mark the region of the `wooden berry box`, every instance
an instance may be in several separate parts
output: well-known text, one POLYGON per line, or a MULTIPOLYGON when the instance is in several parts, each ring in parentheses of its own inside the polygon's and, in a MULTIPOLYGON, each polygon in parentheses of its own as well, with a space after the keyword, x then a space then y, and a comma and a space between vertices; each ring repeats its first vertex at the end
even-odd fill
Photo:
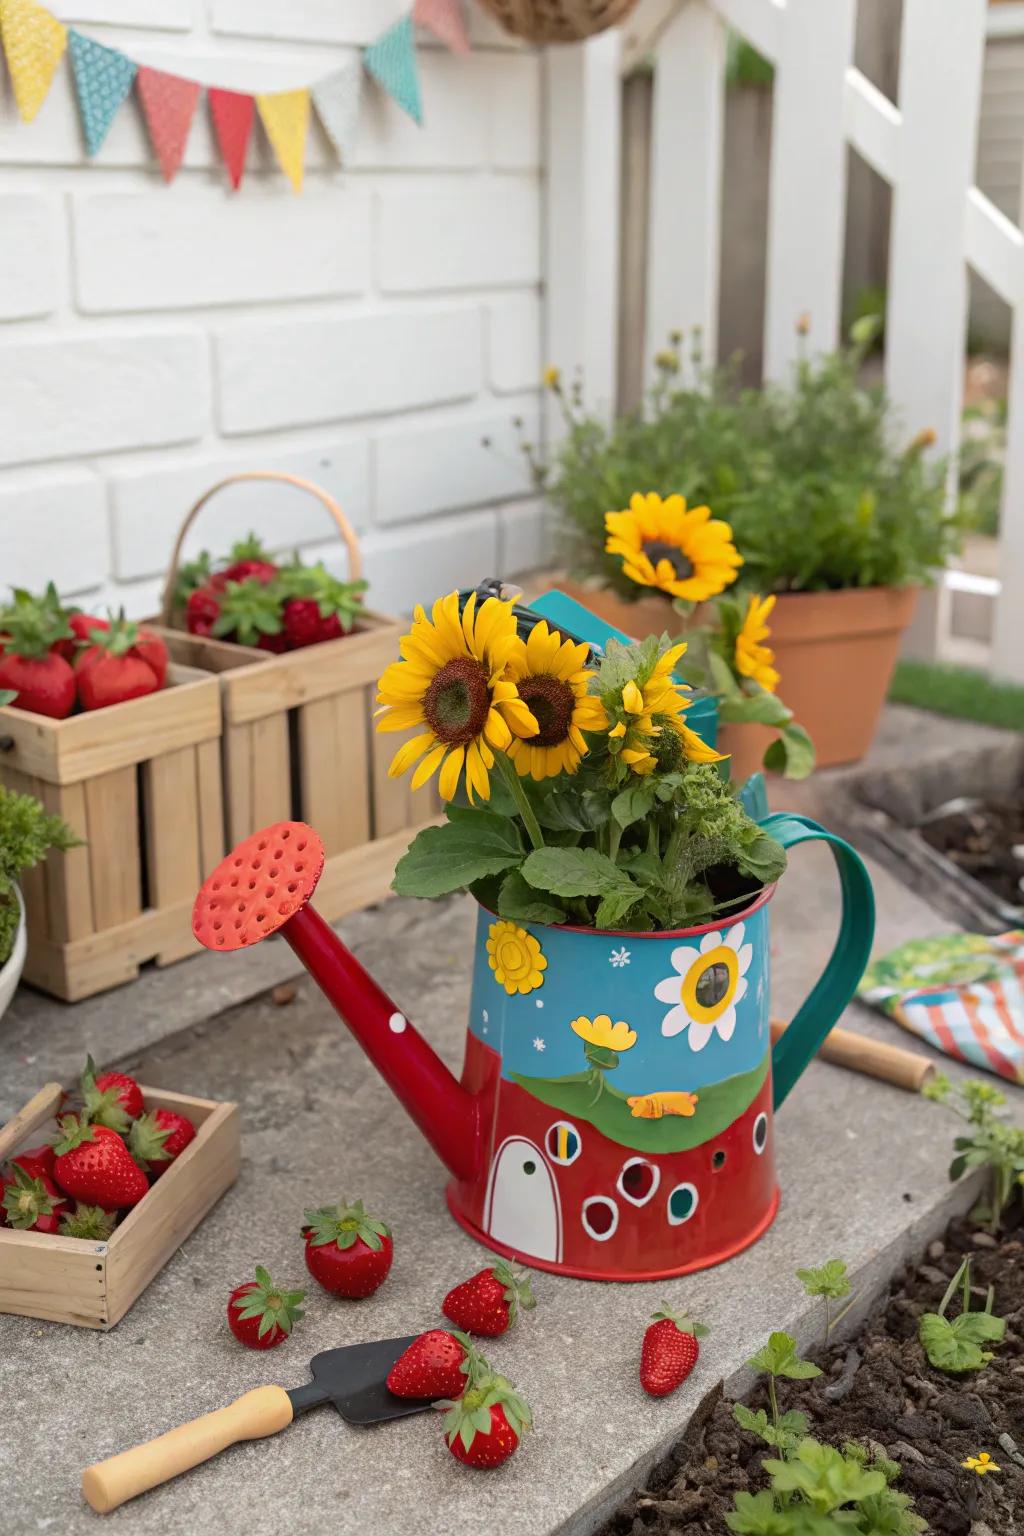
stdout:
MULTIPOLYGON (((0 1311, 103 1330, 113 1328, 238 1175, 240 1156, 239 1114, 235 1103, 213 1101, 142 1087, 146 1109, 168 1108, 189 1117, 198 1130, 194 1140, 123 1219, 105 1243, 0 1227, 0 1311)), ((64 1092, 58 1083, 47 1084, 0 1132, 0 1162, 32 1144, 55 1117, 64 1092)))
POLYGON ((441 806, 433 787, 413 794, 407 777, 388 779, 387 767, 405 736, 397 733, 378 735, 374 729, 376 683, 387 665, 398 658, 403 627, 396 621, 366 610, 352 634, 280 655, 184 632, 172 608, 177 568, 185 536, 199 510, 220 490, 239 481, 281 481, 317 498, 332 517, 347 551, 350 577, 358 579, 362 567, 358 540, 337 503, 322 488, 293 476, 271 472, 247 472, 213 486, 189 512, 181 529, 168 577, 162 622, 152 626, 164 637, 173 661, 214 674, 220 686, 224 727, 222 749, 224 809, 228 848, 273 821, 299 819, 315 827, 323 841, 328 860, 317 893, 317 908, 330 922, 388 896, 395 865, 418 829, 437 818, 441 806))
POLYGON ((202 671, 172 665, 164 690, 109 708, 54 720, 12 707, 0 708, 0 784, 40 799, 48 811, 61 815, 83 843, 65 853, 51 851, 44 865, 22 876, 29 941, 24 979, 64 1000, 75 1001, 135 978, 142 962, 170 963, 198 949, 191 933, 191 908, 199 883, 224 854, 224 836, 220 757, 221 719, 220 690, 215 679, 202 671))

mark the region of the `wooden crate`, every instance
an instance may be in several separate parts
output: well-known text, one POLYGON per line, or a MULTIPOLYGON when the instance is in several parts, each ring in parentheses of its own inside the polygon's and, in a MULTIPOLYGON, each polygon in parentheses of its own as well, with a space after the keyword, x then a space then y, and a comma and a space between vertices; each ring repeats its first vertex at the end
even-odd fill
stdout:
POLYGON ((317 910, 330 922, 388 896, 396 862, 420 827, 438 818, 441 804, 433 787, 411 792, 408 776, 389 780, 386 768, 405 735, 374 732, 376 681, 398 653, 401 625, 368 612, 353 635, 279 656, 154 625, 162 635, 174 660, 214 673, 220 686, 223 721, 222 756, 224 808, 228 848, 274 820, 298 819, 317 829, 328 857, 317 895, 317 910))
MULTIPOLYGON (((238 1106, 142 1087, 146 1110, 165 1108, 184 1114, 197 1126, 197 1137, 103 1242, 0 1228, 0 1311, 104 1330, 112 1329, 237 1176, 241 1156, 238 1106)), ((47 1084, 0 1132, 0 1161, 25 1148, 56 1115, 63 1091, 58 1083, 47 1084)))
POLYGON ((53 720, 12 707, 0 709, 0 781, 12 790, 33 794, 68 823, 84 844, 66 853, 52 852, 42 866, 22 877, 30 939, 24 979, 65 1000, 74 1001, 135 978, 143 961, 167 964, 197 950, 189 918, 199 882, 224 854, 224 837, 220 754, 220 691, 215 679, 202 671, 172 665, 166 689, 107 709, 53 720))

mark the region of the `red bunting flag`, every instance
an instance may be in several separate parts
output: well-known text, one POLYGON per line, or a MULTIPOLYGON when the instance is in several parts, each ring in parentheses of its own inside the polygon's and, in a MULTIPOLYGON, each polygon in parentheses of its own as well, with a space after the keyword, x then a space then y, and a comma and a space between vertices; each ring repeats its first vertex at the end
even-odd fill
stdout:
POLYGON ((452 51, 466 53, 471 50, 463 16, 461 0, 414 0, 413 19, 416 24, 431 32, 452 51))
POLYGON ((201 90, 199 83, 141 65, 137 77, 137 85, 150 135, 165 181, 172 182, 182 162, 193 117, 201 90))
POLYGON ((255 114, 255 101, 252 96, 224 89, 210 88, 207 93, 216 136, 233 188, 238 190, 243 176, 247 149, 255 114))

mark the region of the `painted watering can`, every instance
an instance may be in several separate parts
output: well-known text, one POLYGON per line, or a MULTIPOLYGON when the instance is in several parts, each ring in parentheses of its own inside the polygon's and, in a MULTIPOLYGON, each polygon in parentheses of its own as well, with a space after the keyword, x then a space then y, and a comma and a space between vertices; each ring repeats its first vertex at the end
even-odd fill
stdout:
POLYGON ((321 839, 303 822, 278 823, 242 842, 205 883, 194 905, 193 931, 210 950, 236 950, 281 932, 450 1171, 447 1202, 457 1222, 489 1248, 540 1268, 585 1278, 640 1281, 680 1274, 720 1262, 754 1241, 770 1225, 780 1200, 774 1171, 772 1117, 848 1002, 867 963, 873 935, 873 896, 866 870, 853 848, 805 817, 769 814, 761 824, 786 847, 823 839, 834 853, 842 894, 841 930, 826 970, 773 1050, 769 1039, 769 887, 730 917, 674 933, 636 934, 507 922, 479 908, 467 1047, 459 1081, 309 903, 325 862, 321 839))

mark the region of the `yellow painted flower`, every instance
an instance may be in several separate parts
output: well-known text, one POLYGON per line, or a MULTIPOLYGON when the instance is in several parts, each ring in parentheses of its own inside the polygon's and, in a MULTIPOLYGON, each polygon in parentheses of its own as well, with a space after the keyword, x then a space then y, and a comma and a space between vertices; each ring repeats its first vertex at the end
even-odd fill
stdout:
POLYGON ((646 776, 659 766, 668 771, 678 767, 683 759, 694 762, 713 762, 722 760, 722 755, 707 746, 699 735, 685 724, 683 716, 693 701, 692 694, 672 678, 674 669, 687 647, 684 641, 663 654, 642 687, 630 680, 615 699, 603 698, 610 720, 609 737, 622 742, 619 755, 636 775, 646 776))
POLYGON ((571 1028, 586 1044, 618 1053, 624 1052, 632 1048, 637 1039, 637 1034, 626 1022, 620 1021, 613 1024, 609 1015, 598 1015, 593 1020, 583 1015, 571 1021, 571 1028))
POLYGON ((526 641, 519 640, 509 659, 507 675, 514 681, 520 698, 538 722, 538 734, 513 740, 507 751, 520 776, 530 775, 538 781, 563 772, 574 773, 588 748, 582 731, 601 731, 608 721, 600 701, 587 693, 593 673, 585 669, 589 646, 565 640, 542 620, 532 629, 526 641))
POLYGON ((525 995, 543 985, 543 972, 548 966, 539 941, 524 929, 509 921, 501 920, 491 925, 487 942, 488 962, 499 985, 503 986, 509 995, 520 994, 525 995))
POLYGON ((980 1476, 993 1472, 1001 1472, 1001 1467, 994 1462, 988 1452, 982 1452, 975 1456, 969 1456, 960 1465, 975 1472, 980 1476))
POLYGON ((606 552, 622 557, 624 574, 639 585, 656 588, 672 596, 698 603, 715 596, 734 580, 743 561, 732 540, 730 524, 712 517, 707 505, 688 509, 683 497, 675 493, 664 500, 656 493, 632 495, 629 509, 605 513, 606 552))
POLYGON ((780 680, 780 675, 773 665, 775 657, 773 651, 763 643, 770 634, 767 620, 775 605, 776 597, 772 594, 762 600, 756 595, 750 596, 746 615, 736 639, 734 657, 736 667, 742 676, 751 678, 769 692, 774 693, 780 680))
POLYGON ((553 392, 557 392, 560 387, 561 379, 561 373, 559 368, 554 365, 549 365, 543 370, 542 379, 543 387, 553 392))
POLYGON ((396 777, 417 763, 411 784, 415 790, 439 770, 439 792, 445 800, 453 799, 464 771, 468 798, 490 799, 489 771, 494 765, 494 753, 508 750, 514 736, 536 735, 539 726, 506 674, 509 659, 519 642, 511 603, 488 597, 477 611, 475 594, 470 596, 460 617, 457 591, 435 602, 430 618, 417 606, 411 631, 400 641, 401 660, 388 665, 378 685, 378 731, 399 731, 425 724, 426 731, 403 744, 389 766, 389 776, 396 777))

